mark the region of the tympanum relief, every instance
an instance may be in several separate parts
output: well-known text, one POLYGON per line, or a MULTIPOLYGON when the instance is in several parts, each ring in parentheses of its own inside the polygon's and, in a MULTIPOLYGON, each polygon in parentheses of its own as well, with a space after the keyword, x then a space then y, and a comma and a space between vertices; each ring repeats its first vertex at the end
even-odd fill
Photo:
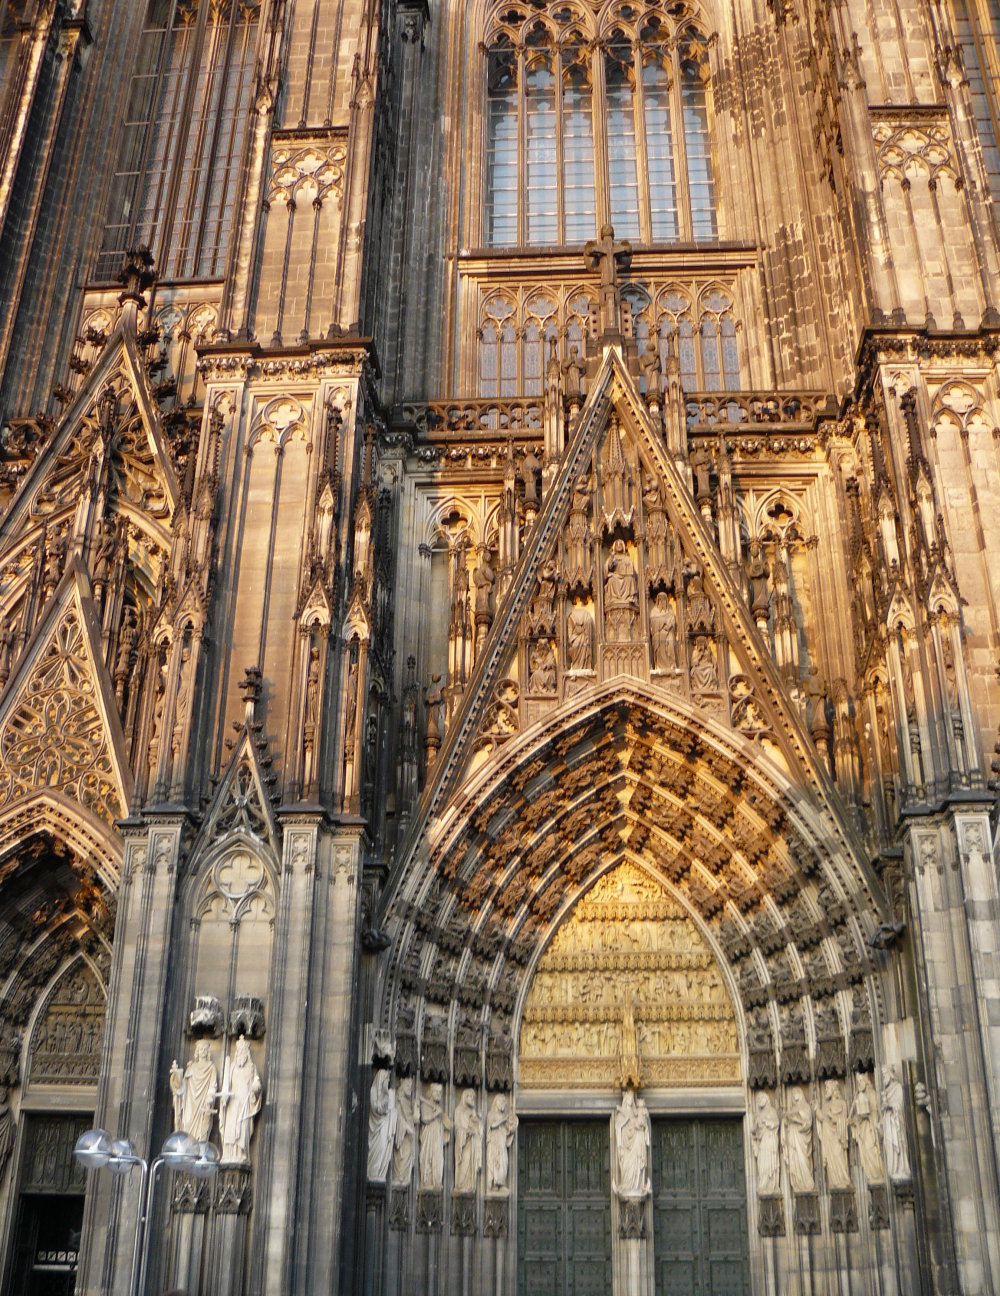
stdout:
POLYGON ((562 925, 539 963, 525 1007, 520 1040, 519 1082, 522 1086, 607 1088, 622 1084, 622 1069, 640 1068, 642 1085, 681 1085, 737 1082, 740 1077, 736 1023, 730 1001, 712 952, 693 923, 664 889, 637 867, 626 862, 599 880, 562 925))

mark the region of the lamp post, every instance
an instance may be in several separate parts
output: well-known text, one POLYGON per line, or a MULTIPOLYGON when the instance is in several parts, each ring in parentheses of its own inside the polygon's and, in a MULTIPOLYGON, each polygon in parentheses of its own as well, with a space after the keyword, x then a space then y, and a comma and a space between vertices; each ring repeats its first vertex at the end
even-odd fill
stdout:
POLYGON ((99 1170, 105 1168, 118 1175, 127 1175, 134 1166, 140 1167, 140 1192, 129 1287, 130 1296, 141 1296, 144 1290, 148 1266, 147 1229, 157 1173, 162 1166, 189 1171, 198 1178, 208 1178, 215 1174, 219 1165, 219 1152, 211 1143, 198 1141, 184 1131, 175 1131, 165 1140, 158 1156, 150 1163, 138 1155, 131 1141, 126 1138, 112 1140, 105 1130, 91 1129, 82 1134, 75 1145, 73 1155, 86 1169, 99 1170))

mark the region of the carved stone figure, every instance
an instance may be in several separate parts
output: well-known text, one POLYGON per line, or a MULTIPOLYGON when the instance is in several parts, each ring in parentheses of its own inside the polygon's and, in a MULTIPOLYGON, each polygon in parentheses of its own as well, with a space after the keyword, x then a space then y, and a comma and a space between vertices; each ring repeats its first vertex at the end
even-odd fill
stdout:
POLYGON ((638 607, 638 590, 635 569, 623 540, 619 538, 613 544, 604 568, 604 595, 606 638, 611 642, 630 642, 638 607))
POLYGON ((399 1081, 396 1096, 396 1120, 392 1160, 392 1184, 399 1186, 407 1186, 411 1182, 416 1148, 416 1128, 417 1113, 415 1105, 414 1082, 413 1077, 405 1077, 399 1081))
POLYGON ((751 1142, 757 1170, 758 1192, 761 1196, 771 1196, 780 1192, 780 1169, 779 1148, 781 1120, 776 1105, 768 1091, 762 1090, 755 1095, 751 1127, 751 1142))
POLYGON ((650 1194, 649 1161, 651 1140, 650 1119, 645 1103, 637 1098, 633 1089, 629 1088, 624 1092, 621 1105, 613 1117, 614 1149, 613 1189, 619 1197, 629 1200, 643 1199, 650 1194))
POLYGON ((245 1037, 240 1035, 231 1058, 226 1059, 219 1102, 219 1117, 222 1146, 221 1165, 245 1165, 249 1163, 249 1149, 254 1127, 254 1122, 261 1109, 263 1086, 245 1037))
POLYGON ((541 640, 532 647, 530 658, 529 688, 531 693, 550 695, 555 694, 557 689, 557 667, 555 655, 550 640, 541 640))
POLYGON ((911 1173, 903 1115, 904 1096, 901 1077, 897 1067, 889 1066, 884 1070, 881 1088, 882 1122, 886 1169, 890 1180, 896 1182, 910 1180, 911 1173))
POLYGON ((702 576, 696 571, 689 581, 687 588, 687 610, 689 634, 711 634, 714 629, 714 612, 710 601, 705 590, 702 576))
POLYGON ((393 1155, 398 1117, 396 1095, 390 1084, 391 1076, 388 1069, 381 1068, 375 1072, 370 1089, 369 1103, 367 1175, 370 1182, 385 1183, 393 1155))
POLYGON ((319 714, 320 675, 319 664, 319 649, 314 646, 310 648, 307 684, 306 713, 306 724, 315 726, 318 722, 319 714))
POLYGON ((660 357, 654 346, 645 351, 640 361, 641 370, 646 382, 646 392, 647 400, 651 403, 658 403, 660 398, 662 374, 660 357))
POLYGON ((518 1124, 518 1119, 511 1110, 509 1095, 501 1093, 493 1096, 489 1104, 487 1120, 486 1148, 487 1192, 493 1194, 505 1193, 508 1187, 509 1153, 518 1124))
POLYGON ((817 1117, 817 1128, 827 1186, 832 1190, 848 1190, 851 1186, 848 1156, 848 1111, 841 1082, 835 1079, 828 1079, 824 1082, 822 1101, 817 1117))
POLYGON ((491 618, 491 596, 496 574, 495 570, 492 565, 489 551, 484 548, 481 552, 480 561, 473 574, 473 578, 476 589, 475 598, 475 615, 477 622, 484 622, 488 624, 491 618))
POLYGON ((582 398, 582 379, 583 371, 580 361, 580 354, 578 346, 572 345, 569 350, 569 359, 563 364, 564 386, 565 397, 569 402, 579 404, 582 398))
POLYGON ((427 1086, 420 1099, 419 1168, 419 1182, 421 1191, 440 1190, 443 1186, 445 1144, 450 1140, 451 1121, 444 1112, 443 1097, 443 1086, 439 1083, 432 1083, 427 1086))
POLYGON ((573 604, 567 619, 567 651, 570 671, 589 671, 593 669, 593 618, 589 610, 581 604, 573 604))
POLYGON ((695 641, 692 651, 690 666, 690 679, 692 692, 696 694, 713 691, 718 688, 718 676, 714 656, 708 636, 700 635, 695 641))
POLYGON ((191 648, 189 644, 184 644, 181 651, 180 667, 175 709, 175 718, 172 733, 171 749, 175 757, 179 750, 190 706, 192 685, 191 674, 191 648))
POLYGON ((885 1170, 879 1143, 877 1101, 871 1078, 867 1073, 862 1072, 857 1075, 857 1087, 850 1114, 851 1130, 861 1166, 868 1186, 885 1183, 885 1170))
POLYGON ((455 1170, 454 1189, 456 1193, 468 1193, 475 1192, 482 1163, 483 1124, 477 1109, 475 1091, 469 1087, 463 1091, 456 1107, 454 1119, 454 1144, 455 1170))
POLYGON ((591 574, 590 530, 588 516, 591 500, 591 483, 589 474, 583 474, 574 485, 569 517, 565 534, 565 573, 568 584, 572 587, 589 585, 591 574))
POLYGON ((521 470, 521 475, 524 486, 524 494, 523 501, 525 510, 537 511, 540 502, 539 495, 539 479, 541 467, 540 462, 529 448, 522 461, 521 470))
POLYGON ((711 498, 710 483, 710 473, 712 462, 711 453, 705 445, 700 444, 691 452, 691 465, 694 475, 696 500, 700 503, 704 500, 711 498))
POLYGON ((189 1016, 189 1023, 192 1031, 207 1031, 213 1034, 220 1034, 224 1017, 221 1001, 216 996, 198 994, 195 998, 195 1004, 189 1016))
POLYGON ((174 1085, 176 1062, 172 1068, 172 1079, 171 1088, 174 1095, 175 1128, 185 1131, 198 1141, 204 1141, 208 1139, 213 1121, 213 1111, 218 1089, 218 1073, 210 1051, 208 1040, 199 1040, 195 1047, 193 1056, 186 1066, 178 1090, 174 1085))
POLYGON ((9 1098, 9 1091, 3 1087, 0 1091, 0 1179, 1 1179, 13 1146, 13 1118, 9 1098))
POLYGON ((661 592, 657 597, 649 613, 650 635, 654 669, 673 673, 677 671, 677 618, 666 593, 661 592))
POLYGON ((782 1135, 790 1183, 794 1193, 807 1193, 815 1191, 815 1182, 813 1166, 813 1112, 802 1086, 793 1086, 788 1092, 788 1104, 782 1124, 782 1135))

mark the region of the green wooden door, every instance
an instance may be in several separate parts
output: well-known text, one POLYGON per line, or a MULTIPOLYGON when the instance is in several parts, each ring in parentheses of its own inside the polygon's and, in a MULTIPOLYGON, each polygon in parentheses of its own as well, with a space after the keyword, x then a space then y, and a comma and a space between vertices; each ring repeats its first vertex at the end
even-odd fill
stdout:
POLYGON ((609 1296, 611 1289, 611 1249, 609 1131, 607 1121, 561 1121, 521 1119, 518 1136, 518 1296, 609 1296))
POLYGON ((749 1292, 748 1251, 742 1121, 723 1119, 662 1119, 652 1121, 652 1167, 656 1295, 661 1296, 741 1296, 749 1292))

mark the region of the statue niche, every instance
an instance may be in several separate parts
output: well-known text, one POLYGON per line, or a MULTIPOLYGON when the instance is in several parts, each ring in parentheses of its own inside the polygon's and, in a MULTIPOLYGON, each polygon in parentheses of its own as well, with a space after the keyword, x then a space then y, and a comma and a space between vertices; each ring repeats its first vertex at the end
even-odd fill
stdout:
POLYGON ((733 1009, 714 955, 693 922, 665 888, 637 866, 625 861, 600 878, 575 905, 539 961, 524 1009, 519 1046, 519 1085, 523 1088, 617 1088, 625 1069, 632 1085, 641 1074, 642 1086, 659 1086, 738 1083, 740 1078, 737 1027, 733 1009))

